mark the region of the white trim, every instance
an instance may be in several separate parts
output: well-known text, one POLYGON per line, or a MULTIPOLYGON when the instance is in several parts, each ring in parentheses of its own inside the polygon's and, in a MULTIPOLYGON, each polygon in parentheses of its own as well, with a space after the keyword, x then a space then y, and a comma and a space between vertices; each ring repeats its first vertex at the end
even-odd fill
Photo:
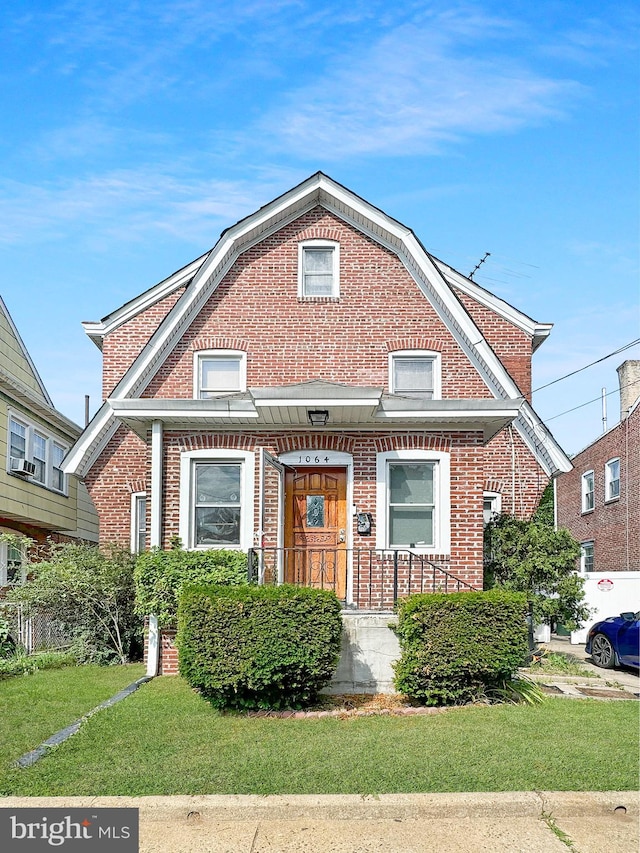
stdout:
POLYGON ((47 404, 53 409, 54 405, 50 397, 34 363, 26 347, 14 322, 6 305, 0 296, 0 310, 4 315, 11 330, 22 352, 22 353, 30 368, 42 395, 47 404))
POLYGON ((163 422, 155 419, 152 424, 151 447, 151 496, 150 519, 150 548, 162 547, 162 517, 163 449, 163 422))
POLYGON ((185 548, 189 550, 204 550, 215 549, 222 546, 194 546, 193 541, 193 507, 192 496, 193 462, 219 462, 223 463, 238 462, 242 463, 241 480, 241 494, 240 498, 241 514, 240 543, 235 546, 224 546, 231 550, 248 550, 253 544, 255 501, 254 491, 255 479, 255 457, 254 452, 221 448, 209 448, 181 453, 180 462, 180 504, 179 535, 185 548))
POLYGON ((580 556, 579 560, 580 564, 580 573, 585 576, 593 572, 593 569, 589 570, 585 569, 586 557, 585 550, 589 545, 591 549, 592 566, 595 566, 595 555, 594 540, 585 540, 580 543, 580 556))
POLYGON ((225 349, 209 349, 203 350, 193 351, 193 399, 208 399, 200 396, 201 390, 201 361, 204 359, 214 360, 218 359, 238 360, 239 364, 238 377, 238 387, 234 389, 215 391, 208 391, 209 397, 245 392, 246 388, 247 366, 247 353, 241 350, 225 349))
POLYGON ((421 395, 396 390, 394 379, 395 375, 394 366, 395 359, 406 359, 410 358, 430 360, 433 365, 433 397, 424 399, 430 399, 437 400, 442 398, 441 381, 442 362, 441 353, 432 350, 416 349, 389 351, 388 360, 388 385, 390 393, 395 394, 416 397, 420 397, 421 395))
POLYGON ((378 453, 376 466, 377 478, 376 549, 389 549, 388 538, 387 499, 388 493, 388 466, 390 462, 435 463, 434 490, 435 521, 434 526, 434 545, 411 549, 417 553, 432 554, 449 554, 451 546, 450 467, 450 454, 443 451, 412 449, 402 449, 378 453))
POLYGON ((336 299, 340 297, 340 245, 337 241, 326 239, 317 239, 315 238, 302 241, 298 243, 298 281, 297 294, 299 299, 308 300, 312 300, 326 298, 331 298, 336 299), (304 261, 305 251, 308 249, 322 249, 331 250, 332 256, 331 294, 308 294, 305 292, 304 261))

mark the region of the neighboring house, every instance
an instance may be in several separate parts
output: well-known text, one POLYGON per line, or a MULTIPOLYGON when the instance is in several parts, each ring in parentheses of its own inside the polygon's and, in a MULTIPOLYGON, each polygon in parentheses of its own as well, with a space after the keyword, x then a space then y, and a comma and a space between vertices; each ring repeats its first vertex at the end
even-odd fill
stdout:
POLYGON ((499 510, 530 516, 550 476, 570 469, 570 462, 531 408, 531 356, 550 331, 428 253, 410 230, 319 172, 224 232, 212 250, 85 330, 103 352, 104 404, 63 464, 66 472, 84 478, 100 517, 101 538, 167 548, 175 535, 190 549, 230 547, 251 551, 259 577, 330 587, 352 608, 390 610, 396 595, 423 589, 483 588, 483 520, 499 510))
MULTIPOLYGON (((625 610, 640 611, 640 360, 627 360, 618 369, 620 392, 620 421, 572 458, 573 470, 559 476, 556 482, 557 525, 568 529, 581 544, 579 570, 584 577, 588 605, 594 609, 590 623, 625 610)), ((584 642, 588 625, 583 630, 573 633, 573 642, 584 642)))
MULTIPOLYGON (((97 514, 83 483, 63 472, 61 461, 82 432, 81 428, 56 410, 3 301, 0 298, 0 448, 4 461, 0 468, 0 532, 29 538, 42 545, 48 538, 57 541, 79 539, 96 542, 98 538, 98 521, 97 514)), ((23 549, 0 541, 0 588, 24 580, 25 572, 23 549)))

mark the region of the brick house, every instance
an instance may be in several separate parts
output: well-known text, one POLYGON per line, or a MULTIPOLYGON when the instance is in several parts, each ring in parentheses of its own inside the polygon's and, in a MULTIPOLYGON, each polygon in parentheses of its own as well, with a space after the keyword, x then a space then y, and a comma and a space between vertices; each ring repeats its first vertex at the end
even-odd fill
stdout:
MULTIPOLYGON (((640 360, 627 360, 618 369, 620 392, 620 421, 572 458, 573 470, 560 474, 556 481, 557 525, 568 529, 581 544, 579 570, 584 577, 587 603, 593 610, 591 623, 622 611, 640 608, 640 360)), ((573 642, 584 642, 586 627, 572 635, 573 642)))
POLYGON ((549 478, 570 469, 570 462, 531 408, 531 356, 550 331, 428 253, 407 228, 320 172, 225 231, 212 250, 85 330, 103 352, 104 404, 65 460, 65 470, 83 479, 99 512, 102 541, 129 540, 133 547, 167 547, 176 535, 187 548, 231 547, 251 550, 259 578, 329 586, 352 608, 390 610, 395 596, 422 589, 482 588, 484 517, 499 510, 530 516, 549 478))

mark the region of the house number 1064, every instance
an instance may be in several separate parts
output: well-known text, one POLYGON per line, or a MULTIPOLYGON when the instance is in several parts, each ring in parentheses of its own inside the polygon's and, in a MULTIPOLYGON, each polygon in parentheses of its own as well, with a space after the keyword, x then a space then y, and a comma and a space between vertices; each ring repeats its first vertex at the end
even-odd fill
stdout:
POLYGON ((327 463, 330 461, 328 456, 322 457, 318 455, 313 456, 309 455, 304 456, 300 455, 298 462, 299 464, 304 463, 313 463, 318 464, 321 462, 327 463))

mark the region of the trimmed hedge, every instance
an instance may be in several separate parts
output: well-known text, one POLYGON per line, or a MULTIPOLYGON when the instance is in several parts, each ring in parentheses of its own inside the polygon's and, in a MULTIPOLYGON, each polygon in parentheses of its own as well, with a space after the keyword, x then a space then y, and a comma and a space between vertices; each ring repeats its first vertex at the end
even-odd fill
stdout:
POLYGON ((289 585, 253 587, 191 586, 184 586, 180 599, 176 643, 178 648, 180 674, 217 708, 243 709, 256 708, 282 709, 303 707, 314 701, 318 692, 329 682, 338 662, 341 640, 341 605, 333 592, 289 585))
POLYGON ((511 677, 525 661, 528 650, 526 618, 527 600, 525 593, 492 590, 484 592, 469 592, 450 594, 427 594, 411 596, 399 604, 397 633, 402 651, 401 658, 395 665, 395 685, 398 691, 426 705, 459 704, 471 701, 488 690, 495 688, 511 677))
POLYGON ((159 626, 175 628, 177 620, 178 600, 182 586, 187 583, 243 585, 247 583, 247 554, 239 551, 227 550, 188 551, 178 547, 167 551, 156 548, 140 554, 137 558, 134 573, 136 596, 135 611, 142 616, 153 614, 157 616, 159 626))

